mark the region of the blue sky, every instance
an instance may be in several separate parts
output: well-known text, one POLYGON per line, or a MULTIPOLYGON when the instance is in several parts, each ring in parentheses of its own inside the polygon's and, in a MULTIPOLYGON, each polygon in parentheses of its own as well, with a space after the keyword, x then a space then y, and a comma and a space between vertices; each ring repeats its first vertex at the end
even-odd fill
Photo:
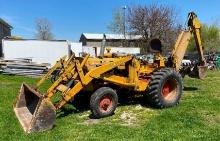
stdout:
POLYGON ((105 33, 109 32, 106 27, 112 19, 112 10, 118 7, 122 7, 124 5, 131 6, 133 5, 144 4, 148 5, 153 3, 170 5, 176 8, 179 13, 179 17, 180 21, 184 22, 189 11, 195 11, 199 17, 202 23, 210 24, 214 22, 220 22, 220 0, 107 0, 43 0, 0 0, 0 17, 4 19, 10 23, 14 28, 12 32, 13 35, 17 35, 26 38, 34 38, 35 30, 35 20, 38 18, 45 18, 49 20, 52 24, 53 28, 52 32, 54 33, 56 39, 66 39, 76 41, 78 41, 81 33, 83 32, 100 33, 105 33))

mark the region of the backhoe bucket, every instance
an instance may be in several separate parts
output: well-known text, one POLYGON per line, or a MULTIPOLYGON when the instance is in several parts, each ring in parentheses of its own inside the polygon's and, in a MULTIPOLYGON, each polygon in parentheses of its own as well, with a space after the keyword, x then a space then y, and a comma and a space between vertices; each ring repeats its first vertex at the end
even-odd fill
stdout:
POLYGON ((198 70, 198 75, 199 79, 202 79, 206 76, 207 66, 197 66, 198 70))
POLYGON ((26 133, 30 133, 36 131, 44 131, 52 128, 54 124, 56 116, 55 109, 55 108, 51 101, 42 97, 44 96, 34 90, 27 85, 23 83, 21 87, 20 92, 16 100, 16 102, 14 105, 14 110, 17 117, 24 130, 26 133))
POLYGON ((196 68, 195 66, 191 72, 190 72, 189 76, 195 78, 202 79, 206 76, 207 66, 196 66, 196 68))

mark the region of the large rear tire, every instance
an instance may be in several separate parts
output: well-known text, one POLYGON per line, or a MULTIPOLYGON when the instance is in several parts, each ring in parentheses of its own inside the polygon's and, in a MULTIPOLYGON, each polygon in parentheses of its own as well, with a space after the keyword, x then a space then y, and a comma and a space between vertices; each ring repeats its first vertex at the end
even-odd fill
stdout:
POLYGON ((95 118, 101 118, 113 115, 115 110, 117 106, 118 101, 118 97, 116 93, 112 88, 106 87, 101 87, 93 93, 90 99, 90 107, 92 114, 94 117, 95 118))
POLYGON ((147 98, 151 105, 152 106, 158 108, 163 108, 170 107, 174 106, 178 104, 182 94, 182 78, 180 74, 171 69, 167 68, 163 68, 163 69, 158 70, 153 73, 151 80, 149 84, 149 90, 148 88, 147 98))

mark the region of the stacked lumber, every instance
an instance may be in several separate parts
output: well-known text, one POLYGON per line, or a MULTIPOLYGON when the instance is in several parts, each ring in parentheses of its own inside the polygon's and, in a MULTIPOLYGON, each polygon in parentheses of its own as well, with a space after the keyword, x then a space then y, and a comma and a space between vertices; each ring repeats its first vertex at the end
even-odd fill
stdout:
POLYGON ((34 77, 39 77, 46 73, 48 70, 48 66, 49 68, 50 64, 42 63, 43 64, 38 64, 34 62, 32 62, 32 59, 26 58, 17 58, 19 59, 14 59, 8 60, 0 59, 0 73, 4 74, 13 75, 27 76, 34 77))

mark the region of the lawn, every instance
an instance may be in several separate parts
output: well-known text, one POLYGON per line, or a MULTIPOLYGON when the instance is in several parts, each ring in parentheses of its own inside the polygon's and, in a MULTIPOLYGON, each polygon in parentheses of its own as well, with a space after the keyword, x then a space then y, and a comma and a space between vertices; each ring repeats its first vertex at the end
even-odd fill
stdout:
MULTIPOLYGON (((68 104, 65 107, 66 110, 58 113, 57 116, 55 127, 51 130, 44 132, 28 134, 25 134, 14 114, 12 105, 19 91, 20 85, 23 81, 32 85, 36 83, 37 79, 33 79, 24 77, 1 75, 0 76, 0 140, 4 141, 9 140, 90 140, 158 140, 216 140, 220 140, 220 71, 208 72, 207 77, 203 80, 194 79, 186 77, 184 80, 184 92, 180 104, 176 107, 164 109, 156 109, 149 107, 142 106, 139 102, 133 102, 136 104, 123 104, 119 105, 115 113, 113 116, 97 120, 89 119, 90 111, 88 110, 81 112, 76 111, 72 105, 68 104)), ((45 91, 50 82, 48 82, 41 90, 45 91)))

